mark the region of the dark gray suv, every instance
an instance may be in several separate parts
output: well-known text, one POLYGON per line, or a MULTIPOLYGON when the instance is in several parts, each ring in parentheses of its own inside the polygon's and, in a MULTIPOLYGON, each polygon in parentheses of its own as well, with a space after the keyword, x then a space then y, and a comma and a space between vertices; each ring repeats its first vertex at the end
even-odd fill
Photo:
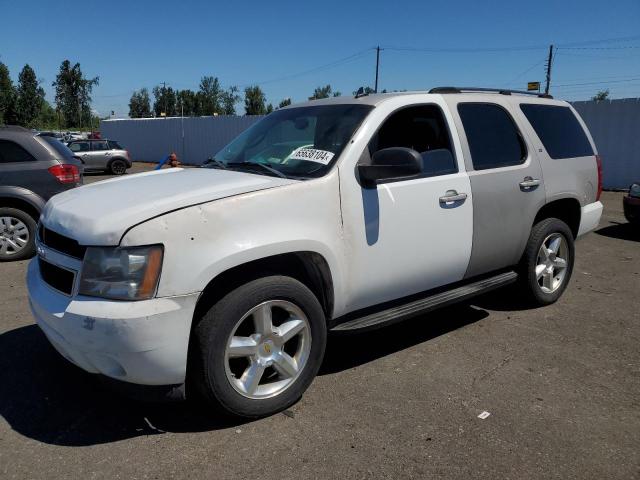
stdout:
POLYGON ((82 184, 83 168, 82 163, 64 144, 52 137, 42 136, 21 127, 9 126, 0 126, 0 261, 25 259, 33 255, 35 251, 36 224, 47 200, 54 195, 82 184))

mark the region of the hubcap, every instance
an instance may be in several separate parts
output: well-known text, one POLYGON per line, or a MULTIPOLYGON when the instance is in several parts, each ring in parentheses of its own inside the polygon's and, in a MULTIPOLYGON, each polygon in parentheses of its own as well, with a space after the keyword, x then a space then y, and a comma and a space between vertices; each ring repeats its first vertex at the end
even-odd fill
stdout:
POLYGON ((17 254, 26 247, 29 242, 30 236, 28 228, 20 219, 13 217, 0 217, 0 255, 8 256, 17 254))
POLYGON ((311 333, 309 321, 303 311, 291 302, 280 300, 270 300, 257 305, 244 315, 235 326, 227 342, 225 353, 225 367, 227 379, 235 390, 247 398, 260 399, 276 396, 293 384, 305 367, 311 348, 311 333))
POLYGON ((553 293, 562 285, 566 275, 569 259, 569 253, 567 241, 561 233, 553 233, 544 240, 539 250, 535 269, 537 282, 543 292, 548 293, 553 293))

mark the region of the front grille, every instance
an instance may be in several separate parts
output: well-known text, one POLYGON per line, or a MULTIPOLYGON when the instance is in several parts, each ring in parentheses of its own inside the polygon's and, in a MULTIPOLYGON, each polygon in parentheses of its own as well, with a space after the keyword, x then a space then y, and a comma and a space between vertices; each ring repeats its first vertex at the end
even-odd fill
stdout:
POLYGON ((86 251, 86 247, 80 245, 77 241, 57 233, 47 228, 41 223, 39 227, 39 234, 40 242, 52 249, 72 257, 82 260, 86 251))
POLYGON ((38 261, 41 275, 44 281, 57 290, 67 295, 71 295, 73 290, 74 278, 75 276, 73 272, 47 262, 39 258, 38 261))

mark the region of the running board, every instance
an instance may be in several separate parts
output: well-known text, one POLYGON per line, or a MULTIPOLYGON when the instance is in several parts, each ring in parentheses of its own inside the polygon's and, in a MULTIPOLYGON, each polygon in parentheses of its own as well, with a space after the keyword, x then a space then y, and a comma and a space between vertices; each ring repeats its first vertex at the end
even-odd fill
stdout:
POLYGON ((344 331, 367 330, 392 324, 420 314, 424 313, 471 298, 475 296, 498 288, 516 281, 517 273, 510 271, 485 279, 408 303, 347 321, 339 324, 331 330, 336 331, 344 331))

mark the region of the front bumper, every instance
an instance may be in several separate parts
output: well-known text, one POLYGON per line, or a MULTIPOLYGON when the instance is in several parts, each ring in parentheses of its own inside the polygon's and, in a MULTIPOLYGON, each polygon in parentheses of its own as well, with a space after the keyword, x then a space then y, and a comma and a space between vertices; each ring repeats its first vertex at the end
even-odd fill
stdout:
POLYGON ((581 208, 581 219, 577 236, 579 237, 596 229, 597 228, 601 218, 603 209, 603 204, 599 201, 588 204, 581 208))
POLYGON ((198 293, 133 302, 106 300, 79 296, 69 297, 51 288, 42 279, 36 257, 29 263, 27 277, 30 307, 37 323, 56 350, 71 362, 90 373, 98 373, 121 381, 144 385, 175 385, 185 382, 189 335, 198 293))

